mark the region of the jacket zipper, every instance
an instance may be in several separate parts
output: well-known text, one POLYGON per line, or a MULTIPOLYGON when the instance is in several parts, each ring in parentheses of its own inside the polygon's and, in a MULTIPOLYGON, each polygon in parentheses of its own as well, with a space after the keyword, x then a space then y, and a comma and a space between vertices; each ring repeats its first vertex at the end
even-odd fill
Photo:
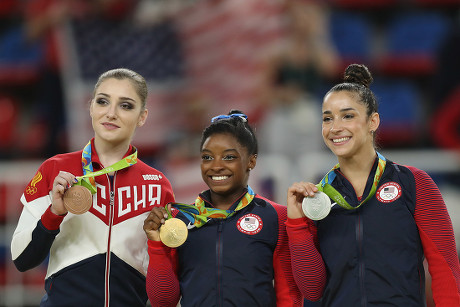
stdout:
POLYGON ((359 211, 356 223, 356 237, 358 245, 358 252, 359 258, 358 262, 359 268, 358 266, 359 274, 359 280, 361 292, 361 306, 363 307, 367 306, 367 297, 365 289, 364 281, 365 275, 365 266, 363 258, 364 258, 363 253, 363 225, 361 215, 359 211))
POLYGON ((223 225, 223 219, 217 219, 218 223, 217 231, 216 250, 216 254, 217 276, 217 282, 216 287, 217 293, 216 298, 217 302, 217 306, 222 306, 223 304, 222 289, 222 261, 223 255, 222 257, 223 249, 222 235, 223 225))
POLYGON ((111 247, 111 234, 113 222, 114 210, 114 196, 115 174, 113 180, 113 185, 111 184, 110 179, 107 174, 107 178, 109 182, 110 190, 110 194, 109 217, 109 227, 106 258, 105 281, 105 307, 109 307, 110 299, 110 277, 111 247))

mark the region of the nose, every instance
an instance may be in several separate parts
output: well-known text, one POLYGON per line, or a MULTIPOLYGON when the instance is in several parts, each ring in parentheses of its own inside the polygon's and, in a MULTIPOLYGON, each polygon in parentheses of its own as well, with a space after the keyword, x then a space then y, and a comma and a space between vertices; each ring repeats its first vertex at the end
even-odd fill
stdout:
POLYGON ((116 105, 112 103, 111 105, 110 103, 107 109, 106 117, 109 119, 116 119, 117 117, 117 112, 116 105))
POLYGON ((221 169, 223 169, 223 167, 222 160, 218 158, 214 159, 213 159, 210 166, 213 171, 217 171, 221 169))
POLYGON ((335 133, 342 130, 342 126, 340 122, 341 121, 334 120, 331 125, 330 128, 330 132, 335 133))

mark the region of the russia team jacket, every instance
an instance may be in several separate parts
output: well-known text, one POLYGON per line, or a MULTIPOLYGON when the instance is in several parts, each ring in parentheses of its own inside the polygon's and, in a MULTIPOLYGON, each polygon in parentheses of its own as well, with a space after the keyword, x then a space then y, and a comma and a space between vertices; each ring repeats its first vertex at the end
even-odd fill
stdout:
MULTIPOLYGON (((426 257, 432 280, 433 297, 437 307, 451 307, 460 306, 460 271, 452 224, 442 197, 435 183, 424 171, 411 167, 399 165, 387 160, 386 168, 373 197, 356 210, 348 210, 334 204, 329 215, 315 224, 306 219, 289 220, 287 224, 295 277, 301 291, 306 280, 301 273, 304 258, 309 256, 302 251, 308 238, 313 237, 319 241, 320 250, 326 266, 327 282, 322 299, 322 306, 396 306, 413 307, 426 306, 424 266, 424 257, 426 257)), ((351 184, 338 169, 332 186, 341 193, 352 206, 358 206, 358 199, 351 184)), ((368 195, 372 185, 377 164, 376 162, 367 183, 363 198, 368 195)))
MULTIPOLYGON (((147 275, 147 292, 153 306, 176 306, 179 299, 182 307, 201 306, 302 306, 303 299, 293 279, 285 225, 286 217, 286 207, 268 201, 257 195, 249 205, 227 219, 212 219, 200 228, 191 228, 186 242, 175 250, 167 247, 160 242, 149 241, 150 262, 147 275)), ((203 199, 207 200, 206 205, 211 206, 208 192, 201 194, 203 199)), ((180 213, 177 217, 182 218, 180 213)))
MULTIPOLYGON (((21 198, 23 209, 11 243, 12 258, 17 268, 22 272, 38 266, 49 255, 45 286, 46 293, 40 306, 145 306, 147 299, 145 288, 145 276, 148 263, 147 238, 143 229, 143 222, 153 206, 163 206, 174 199, 170 183, 162 173, 139 160, 135 165, 118 171, 114 175, 112 184, 107 174, 96 177, 97 193, 93 195, 93 205, 89 211, 80 215, 68 214, 61 216, 54 215, 50 210, 52 184, 59 171, 67 171, 77 176, 82 175, 81 157, 82 151, 55 156, 45 161, 39 168, 34 177, 27 186, 21 198)), ((94 172, 102 168, 93 145, 92 156, 94 172)))

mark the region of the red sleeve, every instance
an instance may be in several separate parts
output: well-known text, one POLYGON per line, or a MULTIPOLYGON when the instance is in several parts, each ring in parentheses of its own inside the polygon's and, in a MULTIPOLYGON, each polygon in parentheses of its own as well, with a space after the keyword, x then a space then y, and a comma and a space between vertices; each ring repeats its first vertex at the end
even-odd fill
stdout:
POLYGON ((177 272, 177 260, 175 250, 165 246, 162 242, 148 240, 148 244, 149 264, 146 279, 146 289, 150 302, 152 306, 176 307, 180 298, 180 290, 179 283, 176 272, 177 272))
POLYGON ((324 263, 318 249, 316 227, 312 221, 306 218, 298 219, 287 219, 286 226, 287 232, 289 239, 289 247, 291 255, 292 267, 294 278, 303 296, 310 301, 316 301, 320 299, 326 283, 326 272, 324 263))
POLYGON ((434 301, 437 307, 444 306, 449 307, 456 306, 460 306, 460 269, 452 223, 441 194, 435 183, 425 172, 412 167, 407 167, 414 173, 416 188, 416 193, 415 220, 418 227, 425 255, 427 259, 429 272, 432 278, 432 289, 434 301))
POLYGON ((62 215, 58 215, 54 214, 51 210, 51 204, 46 211, 44 213, 41 218, 42 223, 45 228, 49 230, 55 230, 59 229, 60 225, 67 214, 62 215))
POLYGON ((277 301, 277 306, 303 306, 303 298, 295 282, 291 268, 291 258, 289 250, 288 239, 285 224, 287 216, 286 208, 287 207, 272 203, 278 214, 279 227, 278 242, 273 256, 274 278, 275 278, 274 283, 277 301))

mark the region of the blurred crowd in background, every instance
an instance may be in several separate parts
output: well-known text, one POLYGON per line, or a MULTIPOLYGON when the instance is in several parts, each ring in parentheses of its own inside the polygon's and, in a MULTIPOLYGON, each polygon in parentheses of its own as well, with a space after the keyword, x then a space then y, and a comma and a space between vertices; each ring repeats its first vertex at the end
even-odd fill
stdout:
MULTIPOLYGON (((276 156, 295 163, 308 153, 317 154, 325 150, 321 136, 321 101, 326 91, 341 79, 344 68, 351 63, 364 63, 371 69, 375 80, 371 87, 379 101, 382 121, 378 138, 379 145, 385 149, 424 149, 460 150, 460 0, 454 0, 250 0, 0 0, 0 160, 7 162, 42 160, 58 153, 81 149, 91 137, 87 103, 97 76, 110 68, 125 67, 137 71, 147 79, 150 91, 148 124, 133 143, 138 146, 141 158, 162 170, 172 178, 174 169, 197 159, 202 129, 208 124, 211 117, 236 109, 243 110, 256 130, 260 144, 260 156, 276 156)), ((460 185, 459 172, 449 175, 448 180, 460 185)), ((3 259, 9 257, 5 243, 3 259)))
POLYGON ((150 142, 142 142, 148 155, 157 160, 182 160, 198 154, 196 141, 209 118, 237 107, 248 113, 260 136, 263 151, 283 153, 291 157, 301 151, 316 150, 321 147, 318 114, 322 97, 330 85, 340 80, 344 67, 353 62, 368 64, 375 77, 373 88, 380 101, 383 121, 380 133, 380 144, 385 148, 460 148, 460 140, 455 120, 458 113, 460 29, 459 0, 381 1, 345 0, 314 1, 297 0, 244 1, 206 0, 187 1, 177 0, 33 0, 2 0, 0 4, 0 132, 0 158, 7 159, 45 158, 57 153, 75 149, 69 141, 77 132, 68 124, 72 111, 68 93, 77 81, 92 83, 100 73, 110 68, 122 66, 138 71, 149 81, 152 98, 161 101, 150 111, 163 113, 162 128, 167 134, 150 142), (298 138, 311 141, 300 143, 298 138))

